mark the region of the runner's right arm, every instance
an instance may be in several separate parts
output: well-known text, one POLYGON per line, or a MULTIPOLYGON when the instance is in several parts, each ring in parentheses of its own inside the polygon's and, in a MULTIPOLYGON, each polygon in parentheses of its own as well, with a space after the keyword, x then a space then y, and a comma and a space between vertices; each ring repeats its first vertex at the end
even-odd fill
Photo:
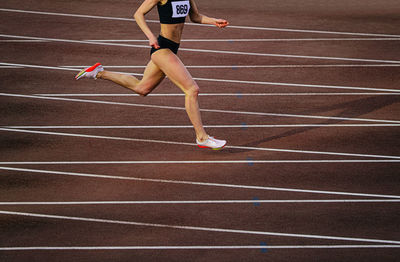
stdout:
POLYGON ((145 19, 145 15, 150 11, 158 4, 159 0, 145 0, 142 4, 137 10, 134 15, 135 20, 138 25, 143 32, 149 40, 149 45, 157 49, 160 48, 157 39, 152 32, 148 26, 145 19))

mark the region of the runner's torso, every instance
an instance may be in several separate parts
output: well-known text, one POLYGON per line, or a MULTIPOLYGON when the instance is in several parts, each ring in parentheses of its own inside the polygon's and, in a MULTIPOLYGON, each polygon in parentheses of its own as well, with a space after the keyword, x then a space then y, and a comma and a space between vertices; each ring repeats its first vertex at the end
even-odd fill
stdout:
POLYGON ((161 35, 166 38, 178 43, 180 42, 185 21, 186 17, 189 13, 190 9, 190 0, 163 0, 158 3, 157 7, 159 15, 161 26, 161 35))

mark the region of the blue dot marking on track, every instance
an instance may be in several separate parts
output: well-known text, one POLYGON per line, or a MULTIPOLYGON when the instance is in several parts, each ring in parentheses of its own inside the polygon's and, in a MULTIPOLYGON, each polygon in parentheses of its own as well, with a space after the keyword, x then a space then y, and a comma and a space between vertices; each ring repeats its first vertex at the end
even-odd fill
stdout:
POLYGON ((268 251, 267 248, 267 244, 264 242, 260 242, 261 250, 262 253, 266 253, 268 251))
POLYGON ((247 163, 249 166, 253 166, 254 164, 254 159, 250 157, 247 157, 247 163))
POLYGON ((258 200, 260 199, 258 197, 254 197, 253 200, 256 200, 254 202, 254 206, 257 206, 255 207, 260 206, 260 202, 258 200))

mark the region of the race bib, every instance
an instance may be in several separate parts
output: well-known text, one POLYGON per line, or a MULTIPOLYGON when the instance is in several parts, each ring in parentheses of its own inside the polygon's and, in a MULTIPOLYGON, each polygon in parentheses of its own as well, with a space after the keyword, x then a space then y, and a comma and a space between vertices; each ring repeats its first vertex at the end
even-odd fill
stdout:
POLYGON ((178 1, 176 2, 171 2, 172 6, 173 13, 172 16, 173 18, 186 17, 188 14, 190 9, 190 5, 189 1, 178 1))

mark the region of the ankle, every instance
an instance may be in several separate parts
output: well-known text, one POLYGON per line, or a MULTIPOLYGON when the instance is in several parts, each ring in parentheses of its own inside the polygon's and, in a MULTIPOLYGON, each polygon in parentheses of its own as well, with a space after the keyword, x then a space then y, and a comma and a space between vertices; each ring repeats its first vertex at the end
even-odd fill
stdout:
POLYGON ((98 79, 102 79, 102 78, 104 71, 101 71, 97 73, 96 78, 98 79))
POLYGON ((200 142, 202 142, 206 141, 209 137, 206 133, 205 135, 199 136, 197 136, 197 140, 200 142))

